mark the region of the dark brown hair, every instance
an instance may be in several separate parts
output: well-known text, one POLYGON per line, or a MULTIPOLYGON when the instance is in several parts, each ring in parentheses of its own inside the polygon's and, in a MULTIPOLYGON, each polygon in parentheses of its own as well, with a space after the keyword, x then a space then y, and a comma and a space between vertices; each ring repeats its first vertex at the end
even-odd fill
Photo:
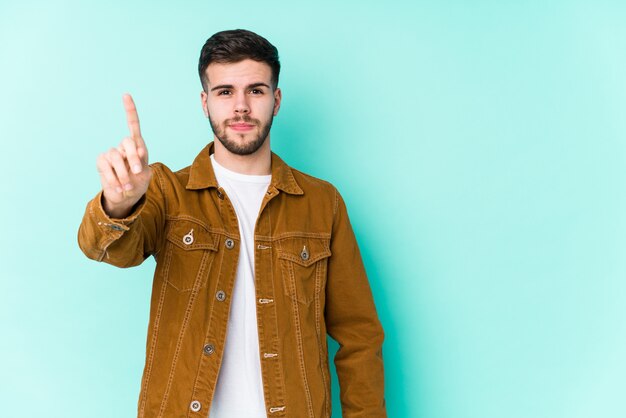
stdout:
POLYGON ((205 43, 201 51, 198 67, 199 74, 203 89, 207 90, 207 81, 205 71, 209 64, 214 63, 236 63, 246 59, 250 59, 268 64, 272 71, 272 82, 274 90, 278 84, 280 65, 277 49, 268 40, 253 32, 241 29, 237 29, 218 32, 211 36, 205 43))

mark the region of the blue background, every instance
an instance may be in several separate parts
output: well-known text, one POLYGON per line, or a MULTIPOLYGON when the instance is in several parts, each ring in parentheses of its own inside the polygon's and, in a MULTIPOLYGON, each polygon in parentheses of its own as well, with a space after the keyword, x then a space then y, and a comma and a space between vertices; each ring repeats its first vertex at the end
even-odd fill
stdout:
MULTIPOLYGON (((0 249, 0 415, 8 417, 134 417, 143 365, 153 260, 127 271, 86 260, 76 245, 76 231, 87 202, 99 191, 95 156, 118 143, 127 132, 121 96, 126 91, 133 93, 152 161, 162 161, 174 169, 184 168, 212 137, 200 106, 197 61, 203 41, 219 29, 248 28, 266 37, 280 49, 283 104, 272 131, 272 148, 292 166, 336 184, 346 200, 385 330, 386 395, 389 417, 465 418, 624 417, 626 376, 626 201, 623 166, 626 149, 626 7, 623 2, 591 1, 386 1, 311 2, 265 1, 211 2, 119 1, 0 1, 0 123, 2 190, 0 249)), ((341 416, 336 378, 333 399, 335 416, 341 416)))

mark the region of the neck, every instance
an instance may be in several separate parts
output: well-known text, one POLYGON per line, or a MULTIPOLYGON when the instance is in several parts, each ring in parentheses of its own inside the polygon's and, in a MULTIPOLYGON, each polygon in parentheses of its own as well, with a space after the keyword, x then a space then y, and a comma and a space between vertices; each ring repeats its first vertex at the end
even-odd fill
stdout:
POLYGON ((271 159, 270 138, 268 137, 260 148, 252 154, 246 155, 240 155, 234 154, 227 150, 217 138, 214 138, 214 158, 220 165, 234 172, 249 175, 266 175, 271 174, 271 159))

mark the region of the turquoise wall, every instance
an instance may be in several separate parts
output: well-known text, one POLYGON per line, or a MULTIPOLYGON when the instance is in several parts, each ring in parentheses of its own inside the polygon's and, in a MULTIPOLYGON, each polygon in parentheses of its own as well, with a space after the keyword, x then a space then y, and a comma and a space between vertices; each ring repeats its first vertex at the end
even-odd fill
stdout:
MULTIPOLYGON (((586 418, 626 416, 626 257, 626 203, 624 163, 626 152, 626 3, 615 1, 438 1, 337 2, 255 1, 220 2, 110 1, 0 1, 0 159, 2 190, 0 249, 0 415, 8 417, 134 417, 143 363, 153 261, 126 271, 86 260, 76 245, 76 233, 86 202, 99 190, 95 156, 118 143, 127 131, 121 97, 128 90, 135 98, 152 161, 161 161, 173 168, 184 168, 211 137, 201 110, 196 65, 201 46, 212 32, 245 27, 264 35, 280 49, 284 104, 273 125, 273 149, 293 166, 334 183, 344 195, 365 261, 386 336, 384 349, 389 417, 460 418, 586 418)), ((336 379, 333 412, 341 417, 336 379)))

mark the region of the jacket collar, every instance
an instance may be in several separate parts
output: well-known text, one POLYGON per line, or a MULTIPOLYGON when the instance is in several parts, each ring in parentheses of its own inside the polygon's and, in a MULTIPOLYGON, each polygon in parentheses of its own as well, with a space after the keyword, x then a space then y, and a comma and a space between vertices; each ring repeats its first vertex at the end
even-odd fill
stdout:
MULTIPOLYGON (((186 186, 187 190, 195 190, 213 187, 217 188, 218 184, 210 159, 210 155, 214 153, 214 142, 212 141, 202 150, 194 160, 190 169, 189 179, 186 186)), ((297 183, 291 169, 279 156, 272 152, 271 155, 271 180, 269 190, 273 187, 289 194, 300 195, 305 194, 297 183)))

